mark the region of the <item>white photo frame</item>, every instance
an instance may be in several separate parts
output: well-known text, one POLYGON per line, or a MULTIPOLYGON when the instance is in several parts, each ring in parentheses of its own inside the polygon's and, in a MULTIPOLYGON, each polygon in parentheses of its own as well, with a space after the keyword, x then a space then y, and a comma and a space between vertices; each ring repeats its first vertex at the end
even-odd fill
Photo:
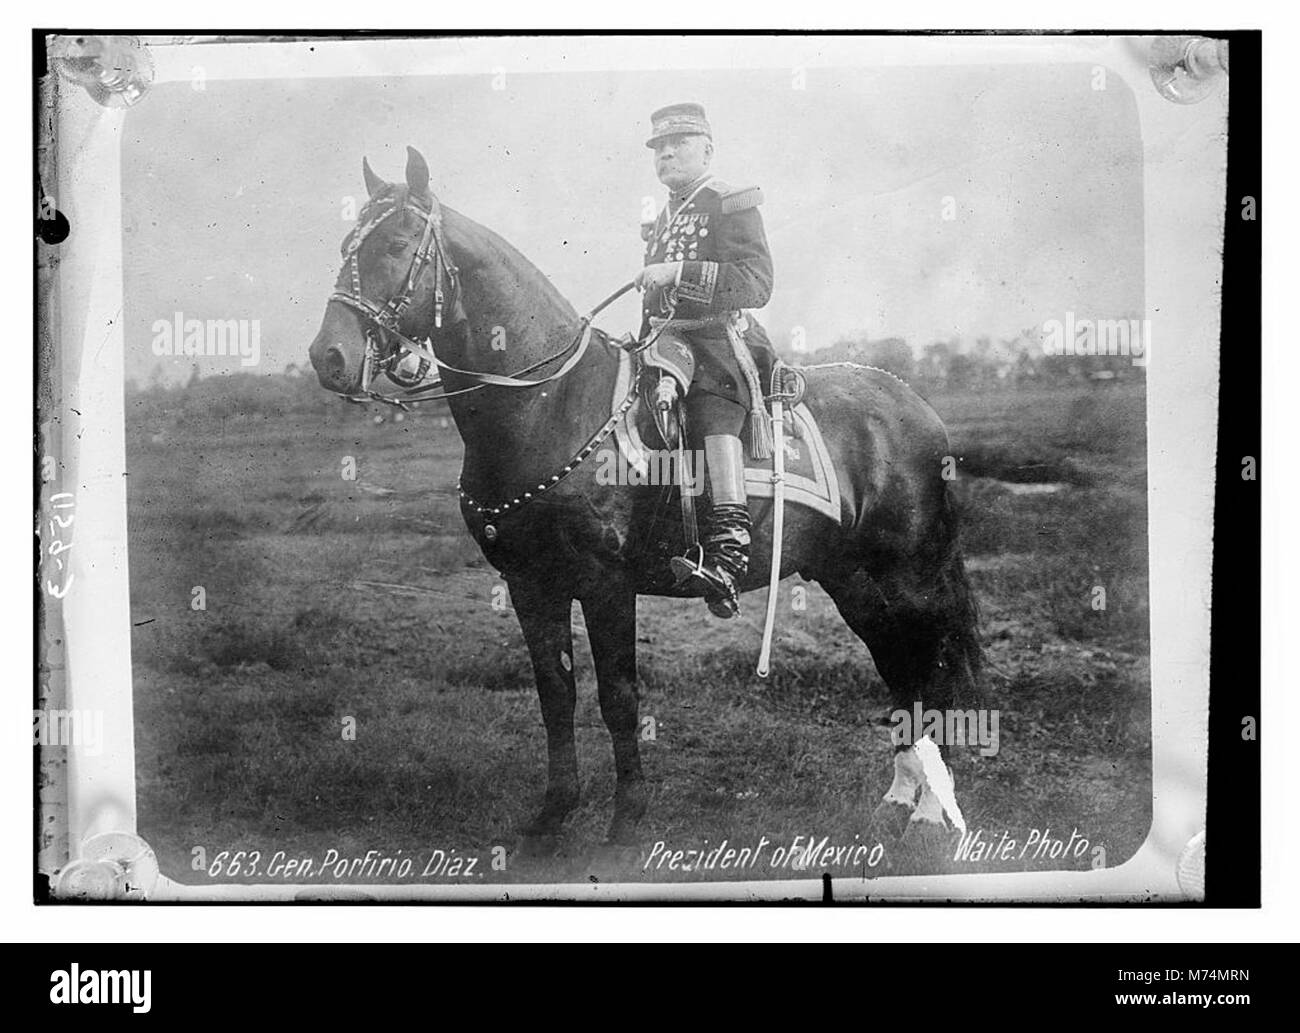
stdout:
MULTIPOLYGON (((199 43, 144 37, 156 87, 191 81, 199 64, 207 81, 392 76, 515 75, 606 70, 805 69, 1061 64, 1100 69, 1130 92, 1142 130, 1145 304, 1159 324, 1146 364, 1151 640, 1153 825, 1138 854, 1116 867, 1090 871, 1047 871, 835 879, 835 899, 900 901, 1169 902, 1201 899, 1197 860, 1204 852, 1212 551, 1227 107, 1225 87, 1192 104, 1175 104, 1155 88, 1149 69, 1152 38, 1089 35, 783 36, 410 38, 199 43)), ((822 899, 821 878, 724 882, 450 886, 446 884, 220 883, 195 887, 158 874, 137 829, 135 731, 132 696, 123 394, 124 358, 121 148, 131 108, 102 106, 77 84, 61 80, 56 88, 57 205, 71 215, 72 234, 61 247, 49 314, 58 352, 60 429, 53 474, 42 486, 46 520, 63 492, 75 496, 75 520, 64 580, 44 562, 45 606, 66 628, 65 710, 102 716, 101 749, 68 748, 65 789, 68 859, 50 873, 68 895, 137 897, 155 902, 337 900, 480 902, 523 899, 604 902, 822 899)))

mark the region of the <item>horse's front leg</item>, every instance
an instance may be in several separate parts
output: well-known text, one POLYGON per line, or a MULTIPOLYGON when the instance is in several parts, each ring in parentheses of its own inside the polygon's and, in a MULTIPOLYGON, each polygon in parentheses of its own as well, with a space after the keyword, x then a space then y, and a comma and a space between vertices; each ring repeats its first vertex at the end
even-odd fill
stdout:
POLYGON ((601 713, 612 738, 616 772, 615 807, 607 838, 610 844, 630 845, 635 842, 637 826, 647 807, 647 794, 638 749, 638 697, 636 663, 636 592, 615 580, 600 588, 595 595, 584 595, 582 602, 596 673, 601 713))
POLYGON ((510 595, 530 653, 547 737, 548 755, 548 783, 542 807, 523 829, 525 836, 548 837, 558 833, 565 818, 579 803, 579 790, 574 725, 576 693, 572 654, 571 611, 573 598, 567 593, 539 581, 514 578, 509 581, 510 595))

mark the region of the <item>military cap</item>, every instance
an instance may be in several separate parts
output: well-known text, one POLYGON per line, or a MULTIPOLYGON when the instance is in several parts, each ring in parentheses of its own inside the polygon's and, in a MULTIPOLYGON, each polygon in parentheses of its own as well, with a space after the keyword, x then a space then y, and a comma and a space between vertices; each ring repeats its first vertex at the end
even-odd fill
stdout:
POLYGON ((703 106, 696 103, 679 103, 660 108, 651 114, 652 135, 646 142, 646 147, 653 148, 658 140, 672 135, 685 134, 702 134, 712 139, 711 128, 707 120, 703 106))

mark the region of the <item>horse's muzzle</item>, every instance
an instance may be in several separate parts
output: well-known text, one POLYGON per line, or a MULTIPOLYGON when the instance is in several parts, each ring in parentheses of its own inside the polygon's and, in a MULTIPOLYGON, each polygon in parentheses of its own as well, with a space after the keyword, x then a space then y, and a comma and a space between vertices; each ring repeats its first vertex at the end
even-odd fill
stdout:
POLYGON ((337 345, 329 345, 324 349, 318 362, 314 361, 320 382, 326 389, 343 392, 349 388, 353 379, 349 374, 347 357, 342 348, 337 345))
POLYGON ((326 305, 322 323, 308 350, 308 356, 322 387, 329 391, 346 394, 355 391, 359 386, 366 353, 365 328, 352 312, 334 302, 326 305))
POLYGON ((352 351, 343 341, 333 327, 326 327, 313 341, 308 354, 321 386, 328 391, 347 394, 358 387, 364 355, 364 349, 358 349, 354 357, 352 351))

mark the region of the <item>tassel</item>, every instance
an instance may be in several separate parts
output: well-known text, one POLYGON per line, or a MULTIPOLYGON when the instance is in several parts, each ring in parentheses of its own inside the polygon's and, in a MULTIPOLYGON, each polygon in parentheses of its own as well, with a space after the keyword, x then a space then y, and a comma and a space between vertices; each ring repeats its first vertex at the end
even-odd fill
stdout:
POLYGON ((751 458, 757 460, 764 460, 772 457, 774 447, 767 414, 760 408, 755 408, 750 410, 747 421, 749 433, 749 445, 748 450, 751 458))
POLYGON ((773 453, 773 443, 767 415, 763 408, 764 396, 759 381, 757 367, 734 318, 728 322, 726 327, 733 354, 743 374, 750 397, 750 408, 748 418, 749 455, 751 459, 762 460, 771 458, 773 453))

